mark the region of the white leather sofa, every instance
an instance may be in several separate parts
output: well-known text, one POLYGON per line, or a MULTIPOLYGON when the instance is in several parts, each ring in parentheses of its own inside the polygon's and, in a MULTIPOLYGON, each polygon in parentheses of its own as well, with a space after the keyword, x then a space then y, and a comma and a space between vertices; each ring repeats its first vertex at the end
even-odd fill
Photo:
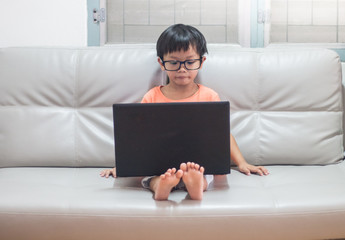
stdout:
POLYGON ((121 45, 101 48, 6 48, 0 50, 0 239, 134 239, 328 239, 345 238, 345 164, 343 160, 343 94, 341 64, 335 52, 322 49, 244 49, 223 45, 209 45, 209 54, 203 68, 200 72, 198 81, 216 90, 223 100, 231 101, 231 122, 232 132, 248 162, 258 165, 265 165, 271 174, 263 177, 253 175, 249 176, 239 173, 235 167, 230 175, 217 177, 201 202, 189 200, 184 191, 174 191, 168 201, 154 201, 151 192, 140 187, 140 178, 100 178, 99 173, 102 169, 114 166, 114 154, 112 112, 112 103, 139 102, 144 94, 155 85, 164 84, 165 78, 158 65, 154 45, 121 45))

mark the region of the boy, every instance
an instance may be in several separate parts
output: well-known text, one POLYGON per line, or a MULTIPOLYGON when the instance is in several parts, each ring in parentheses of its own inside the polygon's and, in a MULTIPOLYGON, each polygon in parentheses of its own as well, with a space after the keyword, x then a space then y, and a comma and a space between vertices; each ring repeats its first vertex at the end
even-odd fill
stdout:
MULTIPOLYGON (((195 82, 196 77, 199 69, 201 69, 206 58, 204 55, 207 51, 206 41, 203 35, 195 28, 191 26, 181 24, 177 24, 171 26, 164 31, 159 38, 156 45, 158 60, 162 71, 166 71, 168 78, 168 85, 155 87, 145 94, 141 103, 176 102, 190 102, 213 101, 220 101, 218 94, 213 90, 195 82)), ((180 169, 168 169, 163 175, 144 178, 142 182, 143 187, 147 188, 154 192, 154 200, 167 200, 172 189, 177 188, 186 188, 191 198, 195 200, 201 200, 204 192, 214 177, 209 175, 204 176, 204 168, 198 164, 193 162, 189 162, 180 164, 180 169)), ((240 171, 248 175, 255 173, 261 175, 268 175, 267 169, 262 166, 254 166, 246 162, 241 153, 233 136, 230 133, 231 158, 238 167, 240 171)), ((108 178, 110 174, 116 177, 115 168, 102 171, 100 175, 108 178)))

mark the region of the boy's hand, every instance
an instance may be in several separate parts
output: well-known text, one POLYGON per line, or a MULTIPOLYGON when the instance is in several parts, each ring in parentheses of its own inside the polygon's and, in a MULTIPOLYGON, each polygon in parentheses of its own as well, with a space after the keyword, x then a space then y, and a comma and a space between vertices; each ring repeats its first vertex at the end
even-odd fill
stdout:
POLYGON ((260 175, 260 176, 267 175, 269 174, 268 170, 265 167, 261 166, 256 166, 246 163, 244 163, 239 166, 238 165, 240 172, 241 172, 247 175, 251 175, 251 173, 254 173, 260 175))
POLYGON ((109 169, 103 170, 100 172, 100 176, 102 177, 106 177, 107 178, 112 175, 115 179, 116 177, 116 168, 112 168, 114 169, 109 169))

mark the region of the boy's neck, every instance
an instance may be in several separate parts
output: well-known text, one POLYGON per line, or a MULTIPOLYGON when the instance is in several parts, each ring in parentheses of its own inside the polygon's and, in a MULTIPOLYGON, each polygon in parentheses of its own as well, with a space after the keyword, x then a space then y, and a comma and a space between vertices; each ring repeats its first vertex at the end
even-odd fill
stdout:
POLYGON ((194 83, 189 85, 182 86, 169 83, 169 84, 161 88, 162 93, 168 98, 174 100, 178 100, 187 98, 193 96, 199 89, 199 88, 198 84, 194 83))

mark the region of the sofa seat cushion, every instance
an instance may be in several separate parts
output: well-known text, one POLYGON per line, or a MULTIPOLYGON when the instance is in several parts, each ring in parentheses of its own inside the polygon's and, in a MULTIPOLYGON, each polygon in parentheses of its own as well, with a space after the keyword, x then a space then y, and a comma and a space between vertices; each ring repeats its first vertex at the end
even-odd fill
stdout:
MULTIPOLYGON (((193 232, 198 231, 204 239, 210 239, 217 234, 221 240, 231 236, 254 238, 258 234, 265 235, 265 239, 293 239, 297 236, 301 238, 322 238, 322 236, 331 236, 335 238, 345 236, 345 230, 342 225, 345 220, 345 163, 324 166, 269 166, 270 175, 263 177, 253 175, 249 177, 236 171, 226 176, 217 176, 209 190, 205 192, 203 202, 189 200, 184 191, 175 191, 170 196, 169 201, 154 201, 151 192, 142 188, 140 184, 140 178, 101 178, 98 174, 101 169, 95 168, 6 168, 0 169, 0 239, 23 239, 27 236, 42 236, 53 235, 52 239, 69 239, 81 237, 85 239, 95 239, 111 233, 124 239, 136 239, 137 235, 132 233, 133 229, 142 236, 157 239, 167 232, 180 227, 188 222, 191 232, 186 233, 186 237, 193 237, 193 232), (248 231, 242 231, 247 224, 255 228, 248 231)), ((171 236, 165 239, 175 239, 171 236)))

